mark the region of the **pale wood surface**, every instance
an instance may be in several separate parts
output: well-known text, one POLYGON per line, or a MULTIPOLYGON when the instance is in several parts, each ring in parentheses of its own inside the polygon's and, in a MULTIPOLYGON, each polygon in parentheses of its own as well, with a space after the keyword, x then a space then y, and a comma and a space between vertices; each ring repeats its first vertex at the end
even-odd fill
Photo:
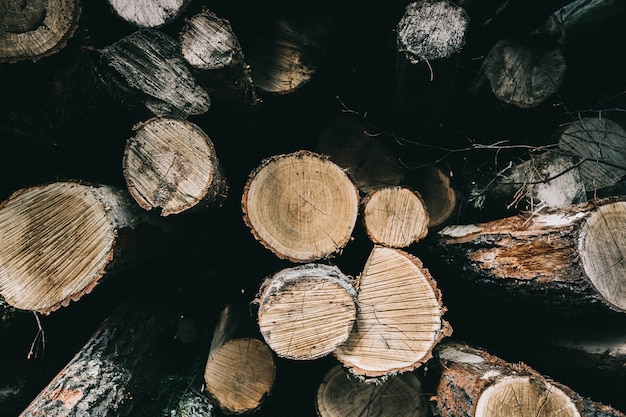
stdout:
POLYGON ((222 201, 227 192, 227 185, 222 173, 213 143, 206 133, 196 125, 183 119, 164 117, 151 119, 136 127, 136 135, 127 141, 123 161, 124 175, 130 193, 140 206, 146 210, 159 209, 162 216, 181 213, 194 207, 217 205, 222 201))
POLYGON ((445 312, 441 299, 441 295, 434 280, 419 259, 401 250, 376 246, 371 253, 360 277, 357 300, 359 307, 355 326, 348 339, 333 353, 354 375, 377 378, 416 369, 432 357, 431 352, 435 345, 444 337, 451 334, 452 329, 442 317, 445 312))
POLYGON ((300 151, 290 154, 274 156, 263 161, 260 166, 251 173, 242 197, 242 205, 245 221, 256 238, 278 257, 296 262, 308 262, 331 257, 349 242, 358 214, 359 195, 356 187, 344 171, 337 165, 321 155, 306 151, 300 151))
POLYGON ((162 26, 174 19, 182 12, 190 0, 107 0, 110 6, 120 18, 129 23, 141 28, 154 28, 162 26))

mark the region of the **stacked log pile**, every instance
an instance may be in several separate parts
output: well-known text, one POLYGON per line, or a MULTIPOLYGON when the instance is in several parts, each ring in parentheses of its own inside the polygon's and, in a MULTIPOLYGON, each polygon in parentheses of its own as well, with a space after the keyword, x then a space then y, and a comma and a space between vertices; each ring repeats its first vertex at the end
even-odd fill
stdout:
POLYGON ((53 0, 0 3, 0 364, 0 416, 195 416, 248 415, 359 416, 625 416, 625 300, 626 132, 623 53, 611 46, 626 40, 626 3, 616 0, 561 0, 514 2, 501 0, 325 1, 316 4, 179 1, 53 0))

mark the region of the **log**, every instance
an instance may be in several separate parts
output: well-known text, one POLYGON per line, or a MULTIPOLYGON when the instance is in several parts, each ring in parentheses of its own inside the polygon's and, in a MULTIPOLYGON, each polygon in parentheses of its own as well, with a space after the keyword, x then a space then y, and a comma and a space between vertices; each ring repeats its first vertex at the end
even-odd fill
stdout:
POLYGON ((141 29, 100 50, 98 67, 102 84, 111 95, 126 106, 148 114, 160 116, 186 117, 206 113, 210 107, 210 99, 207 92, 199 86, 182 57, 179 43, 165 33, 152 29, 141 29))
POLYGON ((316 409, 319 417, 356 417, 366 415, 374 415, 383 417, 404 416, 427 417, 431 415, 425 392, 419 379, 414 373, 406 373, 392 376, 382 383, 378 384, 371 384, 350 376, 341 366, 337 365, 331 368, 324 377, 317 390, 316 403, 316 409))
POLYGON ((319 264, 307 264, 284 269, 268 277, 261 286, 258 299, 258 325, 265 341, 278 356, 294 360, 313 360, 330 354, 347 339, 353 328, 357 314, 356 292, 349 278, 336 267, 319 264))
POLYGON ((568 387, 552 380, 523 363, 510 363, 483 350, 458 342, 448 341, 440 344, 435 351, 436 365, 440 372, 439 382, 437 387, 436 408, 441 417, 454 417, 521 416, 525 415, 542 416, 567 416, 576 417, 585 416, 620 417, 625 414, 604 404, 595 402, 581 396, 568 387))
POLYGON ((251 173, 243 191, 242 202, 244 220, 257 240, 279 258, 301 263, 328 258, 342 249, 349 242, 358 214, 359 195, 357 188, 341 168, 323 156, 309 151, 299 151, 294 153, 274 156, 266 159, 251 173))
POLYGON ((127 141, 123 159, 123 173, 130 193, 137 203, 146 210, 159 209, 161 216, 181 213, 194 208, 203 208, 220 205, 226 196, 228 187, 220 166, 213 143, 203 130, 196 125, 183 119, 167 117, 156 117, 134 127, 136 134, 127 141))
POLYGON ((420 195, 407 187, 386 187, 372 192, 363 199, 363 220, 367 235, 376 244, 389 247, 399 248, 406 247, 422 239, 428 234, 429 214, 420 195))
POLYGON ((266 397, 270 392, 274 383, 276 370, 272 350, 262 341, 255 337, 234 336, 241 325, 241 318, 231 304, 223 310, 215 330, 204 372, 204 379, 208 395, 214 399, 222 411, 227 414, 240 414, 249 413, 259 410, 266 397))
POLYGON ((112 263, 120 256, 116 249, 123 247, 125 232, 136 225, 141 218, 134 209, 135 205, 126 193, 109 186, 80 184, 75 182, 57 182, 49 184, 22 189, 14 193, 0 205, 0 240, 4 243, 0 249, 0 295, 13 307, 47 314, 78 299, 92 290, 112 263))
POLYGON ((50 1, 4 1, 0 6, 0 56, 0 63, 12 63, 25 60, 37 61, 44 57, 54 54, 63 48, 76 31, 81 13, 81 6, 78 0, 52 0, 50 1))
POLYGON ((456 189, 453 184, 452 172, 441 168, 436 165, 428 165, 411 171, 407 175, 405 179, 406 184, 418 192, 422 198, 428 214, 428 225, 429 229, 434 229, 440 227, 450 221, 452 216, 458 208, 459 202, 456 189))
POLYGON ((626 202, 614 199, 606 199, 601 201, 584 203, 538 212, 515 216, 480 224, 447 226, 438 233, 437 244, 442 251, 444 260, 451 266, 455 264, 463 267, 460 277, 474 283, 481 282, 483 288, 491 288, 507 299, 512 299, 571 313, 626 311, 626 295, 623 283, 624 265, 621 254, 624 250, 624 240, 620 237, 626 210, 626 202))
POLYGON ((204 10, 188 20, 180 35, 182 56, 190 67, 201 85, 207 90, 212 97, 218 97, 233 100, 237 100, 252 104, 256 104, 258 100, 251 75, 250 67, 246 64, 244 54, 238 38, 234 32, 229 21, 218 17, 214 14, 204 10))
POLYGON ((166 25, 180 16, 191 0, 108 0, 108 4, 118 17, 127 23, 139 28, 156 28, 166 25))
POLYGON ((442 318, 446 310, 435 281, 419 259, 401 250, 375 246, 366 262, 359 280, 357 299, 359 308, 354 328, 347 340, 333 352, 338 360, 355 375, 363 379, 383 379, 393 374, 414 371, 432 357, 432 349, 442 338, 451 334, 453 328, 442 318))
POLYGON ((368 193, 380 187, 397 185, 401 183, 404 175, 403 168, 397 161, 397 157, 385 143, 381 135, 372 127, 368 125, 361 116, 351 113, 341 113, 322 128, 317 144, 317 150, 322 154, 326 155, 338 165, 348 170, 350 176, 362 193, 368 193))

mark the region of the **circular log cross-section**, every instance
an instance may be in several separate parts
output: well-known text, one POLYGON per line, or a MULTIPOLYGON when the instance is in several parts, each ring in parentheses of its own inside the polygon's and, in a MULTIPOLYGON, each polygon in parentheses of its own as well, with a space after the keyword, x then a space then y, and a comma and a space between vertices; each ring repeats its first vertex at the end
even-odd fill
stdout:
POLYGON ((344 247, 349 241, 357 219, 359 198, 358 190, 344 171, 338 166, 326 158, 308 151, 300 151, 295 153, 268 158, 252 173, 245 187, 242 199, 242 206, 245 222, 259 241, 281 259, 287 259, 293 262, 309 262, 329 257, 344 247))
POLYGON ((408 61, 415 64, 419 62, 450 57, 461 49, 465 41, 465 33, 469 23, 469 19, 464 9, 448 1, 421 0, 407 5, 404 15, 397 25, 397 35, 398 51, 404 53, 408 61))
POLYGON ((127 141, 123 160, 124 174, 130 193, 140 206, 147 210, 160 207, 162 216, 180 213, 198 205, 210 205, 220 203, 226 192, 227 186, 222 174, 213 144, 207 135, 196 125, 183 119, 161 117, 151 119, 137 127, 136 136, 127 141))
POLYGON ((272 352, 264 342, 254 338, 236 338, 228 341, 210 354, 205 367, 204 379, 207 391, 211 397, 215 399, 221 409, 228 414, 242 414, 257 410, 272 388, 275 377, 275 364, 272 352))
POLYGON ((442 317, 445 312, 435 281, 417 258, 401 250, 376 246, 371 252, 361 275, 357 298, 359 308, 355 325, 348 339, 334 351, 334 355, 355 375, 374 378, 385 377, 399 372, 412 371, 432 357, 431 351, 442 338, 451 334, 452 329, 442 317))
POLYGON ((425 237, 428 232, 429 215, 420 196, 408 188, 396 186, 383 188, 370 193, 363 201, 364 224, 368 235, 373 242, 384 246, 400 248, 405 247, 425 237))
POLYGON ((356 300, 356 291, 347 277, 338 268, 319 264, 306 264, 280 271, 267 279, 262 286, 259 298, 258 322, 260 330, 267 344, 281 357, 298 360, 312 360, 329 354, 347 339, 354 325, 357 313, 356 300))
POLYGON ((383 417, 425 417, 431 415, 426 395, 419 380, 415 374, 407 373, 391 376, 384 383, 378 384, 367 383, 357 378, 349 378, 342 366, 338 365, 329 370, 318 388, 316 400, 316 409, 320 417, 357 417, 369 415, 383 417))
POLYGON ((11 306, 21 309, 49 313, 91 291, 103 274, 113 257, 113 251, 119 229, 133 224, 137 220, 129 214, 132 200, 110 188, 82 185, 75 183, 61 182, 28 188, 15 192, 0 207, 0 293, 11 306))
POLYGON ((612 120, 604 118, 589 118, 581 119, 567 126, 559 138, 559 150, 572 156, 581 161, 578 170, 586 190, 589 193, 601 188, 615 185, 626 173, 626 130, 612 120))
POLYGON ((76 0, 37 0, 33 1, 0 1, 0 62, 14 62, 22 60, 31 60, 35 61, 52 54, 64 47, 68 39, 72 37, 77 27, 81 11, 80 2, 76 0))
POLYGON ((156 28, 164 25, 168 23, 179 16, 190 1, 191 0, 108 0, 108 3, 118 16, 126 22, 140 28, 156 28))
POLYGON ((451 183, 451 175, 445 172, 441 169, 433 165, 429 165, 417 170, 413 173, 414 177, 408 180, 416 191, 418 191, 424 202, 429 216, 428 228, 432 228, 440 226, 449 220, 457 207, 457 193, 451 183))

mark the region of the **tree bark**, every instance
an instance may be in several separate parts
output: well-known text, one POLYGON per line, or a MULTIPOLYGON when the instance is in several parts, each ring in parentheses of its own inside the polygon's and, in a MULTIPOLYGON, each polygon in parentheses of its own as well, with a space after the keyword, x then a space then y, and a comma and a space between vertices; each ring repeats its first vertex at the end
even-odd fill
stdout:
POLYGON ((531 415, 540 417, 554 415, 575 417, 586 416, 609 417, 622 417, 622 413, 606 405, 594 402, 579 395, 568 387, 553 381, 521 362, 517 364, 509 363, 480 349, 456 342, 447 341, 440 344, 435 351, 436 365, 439 369, 440 376, 437 388, 436 407, 441 417, 459 417, 516 416, 531 415))
POLYGON ((164 117, 155 117, 135 127, 136 135, 127 141, 123 161, 124 175, 130 193, 138 204, 146 210, 161 209, 161 216, 181 213, 190 209, 220 205, 226 196, 228 187, 220 166, 213 143, 207 135, 196 125, 183 119, 164 117))
POLYGON ((372 192, 365 197, 362 202, 363 212, 363 221, 368 235, 374 243, 384 246, 398 248, 406 247, 424 238, 428 234, 429 214, 420 195, 407 187, 386 187, 372 192))
POLYGON ((163 26, 169 23, 173 20, 179 17, 191 0, 160 0, 156 1, 152 0, 108 0, 110 7, 121 19, 130 24, 140 28, 155 28, 163 26))
POLYGON ((103 84, 111 94, 127 106, 159 116, 187 117, 208 112, 210 105, 210 99, 208 93, 198 85, 182 57, 179 43, 168 35, 157 30, 149 29, 142 29, 100 50, 99 68, 103 84))
POLYGON ((267 158, 251 173, 243 192, 242 205, 245 221, 257 240, 274 253, 277 257, 295 262, 308 262, 328 258, 339 251, 349 242, 358 214, 359 193, 356 187, 341 168, 323 156, 307 151, 299 151, 294 153, 267 158))
POLYGON ((441 294, 429 272, 416 257, 397 249, 375 246, 368 259, 359 280, 357 299, 359 308, 354 328, 347 340, 333 352, 338 360, 354 374, 363 379, 381 379, 400 372, 409 372, 419 367, 432 357, 431 352, 434 347, 442 338, 451 334, 452 330, 448 323, 442 318, 446 310, 441 299, 441 294))
POLYGON ((356 378, 351 378, 342 366, 338 365, 329 370, 317 390, 316 403, 317 414, 321 417, 355 417, 367 415, 373 415, 383 417, 413 416, 418 417, 427 417, 431 415, 425 392, 420 381, 414 373, 407 373, 391 376, 381 384, 373 384, 362 381, 356 378))
POLYGON ((73 35, 78 26, 81 9, 80 1, 74 0, 53 0, 51 1, 39 1, 19 2, 5 1, 0 4, 0 49, 0 63, 6 62, 10 63, 25 60, 36 61, 59 51, 73 35))
POLYGON ((295 360, 312 360, 328 355, 347 339, 354 325, 357 314, 356 291, 349 279, 336 267, 332 267, 321 264, 307 264, 282 270, 266 279, 261 287, 259 298, 258 322, 261 333, 267 343, 278 356, 295 360))
POLYGON ((135 226, 140 219, 128 194, 107 186, 93 186, 70 182, 59 182, 23 189, 16 192, 0 205, 0 238, 3 243, 0 253, 2 268, 0 275, 0 293, 9 304, 17 308, 47 314, 90 292, 113 261, 117 259, 116 245, 121 241, 126 230, 135 226))
POLYGON ((492 289, 498 288, 505 297, 575 313, 587 313, 591 310, 626 312, 626 292, 623 285, 624 263, 621 254, 625 250, 624 241, 621 237, 626 207, 626 202, 613 199, 600 200, 546 211, 510 217, 481 224, 448 226, 439 232, 438 244, 447 263, 463 265, 462 278, 489 285, 492 289))

